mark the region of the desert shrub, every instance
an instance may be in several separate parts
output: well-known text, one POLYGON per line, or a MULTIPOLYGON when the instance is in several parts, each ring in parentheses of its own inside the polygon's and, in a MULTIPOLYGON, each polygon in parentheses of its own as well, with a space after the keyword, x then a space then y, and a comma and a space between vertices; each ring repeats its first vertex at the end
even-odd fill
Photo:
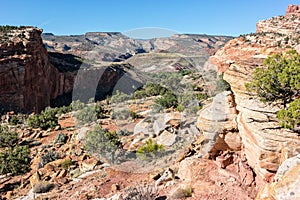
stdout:
POLYGON ((148 157, 149 156, 153 157, 154 156, 162 152, 163 152, 164 148, 164 146, 160 144, 155 143, 152 139, 150 139, 146 141, 146 144, 138 148, 137 153, 139 155, 143 157, 144 158, 148 157))
POLYGON ((19 141, 18 134, 15 132, 10 131, 7 126, 0 126, 0 148, 7 147, 12 147, 17 145, 19 141))
POLYGON ((120 147, 121 143, 120 144, 119 138, 116 132, 110 132, 104 129, 99 125, 92 129, 94 130, 88 132, 85 139, 84 148, 89 152, 96 155, 101 159, 101 158, 105 158, 112 162, 115 162, 115 154, 116 150, 121 148, 120 147))
POLYGON ((295 101, 291 102, 288 108, 289 109, 283 109, 279 111, 278 110, 277 117, 280 121, 281 119, 281 125, 286 128, 293 129, 296 127, 294 126, 300 126, 300 99, 296 99, 295 101))
POLYGON ((114 103, 119 103, 124 102, 131 99, 131 96, 122 92, 121 92, 118 90, 116 90, 115 94, 111 96, 111 102, 114 103))
POLYGON ((188 70, 181 70, 179 73, 183 76, 188 75, 192 73, 192 71, 188 70))
POLYGON ((129 119, 130 117, 130 112, 129 110, 125 108, 126 109, 113 110, 111 116, 112 119, 123 120, 129 119))
POLYGON ((54 188, 54 184, 47 182, 38 182, 38 183, 34 185, 33 190, 34 193, 44 193, 48 192, 52 189, 54 188))
POLYGON ((75 115, 80 124, 84 124, 92 122, 104 117, 104 113, 103 109, 100 105, 94 104, 90 105, 85 105, 87 106, 77 112, 75 115))
POLYGON ((253 91, 259 96, 261 101, 266 102, 278 102, 282 104, 284 108, 277 113, 278 118, 281 122, 282 126, 286 128, 293 129, 300 124, 299 120, 300 116, 299 111, 300 106, 299 99, 296 99, 300 92, 300 55, 296 51, 292 50, 293 51, 288 51, 285 55, 281 54, 276 54, 267 58, 264 62, 265 68, 256 68, 253 75, 253 80, 245 85, 249 91, 253 91))
POLYGON ((47 129, 56 127, 58 124, 58 119, 57 115, 58 113, 58 109, 56 108, 46 108, 45 110, 40 113, 42 114, 30 116, 27 120, 29 126, 33 128, 39 128, 39 127, 45 130, 47 129))
POLYGON ((17 133, 9 130, 8 127, 4 126, 0 126, 0 148, 2 148, 0 151, 0 174, 3 174, 12 173, 13 175, 18 174, 26 173, 30 168, 30 151, 28 147, 29 146, 22 146, 18 144, 20 140, 17 133))
POLYGON ((172 195, 172 199, 180 199, 190 197, 192 197, 193 192, 193 188, 190 186, 186 186, 188 187, 181 187, 176 190, 175 191, 172 195))
POLYGON ((153 185, 147 185, 145 186, 140 186, 132 187, 128 189, 127 190, 125 195, 124 200, 155 200, 159 195, 157 188, 153 185))
POLYGON ((66 170, 70 170, 69 169, 72 164, 72 160, 70 159, 66 159, 63 163, 62 161, 61 167, 66 170))
POLYGON ((0 174, 4 174, 11 173, 14 175, 18 174, 22 174, 28 172, 30 168, 30 151, 28 147, 29 146, 15 146, 13 147, 9 147, 4 150, 0 153, 0 174))
POLYGON ((134 133, 129 131, 126 129, 122 129, 118 131, 117 134, 117 135, 122 136, 128 136, 133 134, 134 133))
POLYGON ((180 105, 177 106, 177 110, 180 112, 183 112, 185 108, 184 106, 180 104, 180 105))
POLYGON ((136 119, 140 117, 140 115, 139 115, 135 112, 131 110, 129 110, 125 108, 126 109, 113 110, 111 116, 112 119, 123 120, 130 119, 128 118, 135 119, 136 119))
POLYGON ((76 101, 72 101, 72 103, 68 106, 74 111, 81 110, 82 109, 86 106, 85 103, 84 103, 79 100, 74 100, 76 101))
POLYGON ((67 142, 68 138, 68 136, 67 135, 60 132, 60 133, 57 134, 55 139, 54 144, 65 144, 67 142))
POLYGON ((134 98, 138 99, 141 98, 155 96, 162 95, 166 94, 169 90, 165 87, 160 84, 156 84, 151 82, 148 82, 142 89, 135 91, 134 96, 134 98))
POLYGON ((168 72, 160 72, 162 73, 157 73, 152 75, 154 80, 152 81, 155 83, 159 83, 163 86, 169 89, 169 90, 176 91, 177 91, 183 86, 179 84, 183 77, 180 73, 168 72))
POLYGON ((155 102, 160 105, 164 108, 172 108, 170 107, 176 108, 178 105, 178 101, 177 97, 174 93, 170 92, 169 92, 165 94, 161 97, 157 99, 156 100, 155 102))
POLYGON ((210 97, 205 93, 197 93, 196 96, 197 100, 199 100, 199 101, 208 99, 210 97))
POLYGON ((225 80, 224 81, 223 74, 219 76, 218 77, 218 78, 216 82, 216 93, 218 93, 224 91, 230 91, 231 89, 231 87, 229 83, 225 80))
POLYGON ((20 123, 21 122, 19 118, 17 117, 19 116, 14 115, 10 118, 9 123, 11 125, 16 125, 20 123))
POLYGON ((288 51, 285 55, 281 54, 276 54, 265 59, 264 63, 265 67, 263 68, 256 68, 253 75, 253 80, 245 85, 248 91, 253 91, 259 96, 261 101, 266 102, 270 102, 279 101, 286 107, 287 103, 291 102, 299 92, 300 88, 300 55, 295 51, 288 51))
POLYGON ((47 163, 49 163, 58 159, 59 157, 58 153, 54 151, 48 151, 42 155, 41 158, 39 165, 40 167, 44 167, 47 163))

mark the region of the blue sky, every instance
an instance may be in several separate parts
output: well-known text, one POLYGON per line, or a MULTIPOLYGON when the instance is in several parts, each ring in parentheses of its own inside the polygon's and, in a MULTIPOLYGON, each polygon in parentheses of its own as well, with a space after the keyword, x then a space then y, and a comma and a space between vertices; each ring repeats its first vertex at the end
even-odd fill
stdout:
POLYGON ((83 1, 71 0, 11 0, 13 1, 6 0, 1 2, 0 25, 31 25, 43 28, 45 32, 50 32, 59 35, 82 34, 86 32, 95 31, 125 32, 133 29, 147 27, 155 27, 173 30, 179 33, 187 33, 221 35, 231 35, 236 36, 246 33, 255 32, 255 23, 259 20, 266 19, 278 15, 284 15, 286 9, 289 4, 300 4, 300 0, 195 0, 109 0, 87 0, 83 1))

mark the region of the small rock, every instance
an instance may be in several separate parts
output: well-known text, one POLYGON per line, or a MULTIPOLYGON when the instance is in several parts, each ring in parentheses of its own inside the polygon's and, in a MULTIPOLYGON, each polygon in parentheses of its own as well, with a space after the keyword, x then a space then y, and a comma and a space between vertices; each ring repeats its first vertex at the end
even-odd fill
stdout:
POLYGON ((165 146, 171 146, 177 142, 178 138, 178 136, 169 132, 165 130, 165 132, 164 130, 162 134, 161 132, 161 134, 158 138, 158 139, 157 143, 161 144, 165 146))
POLYGON ((111 187, 111 191, 114 192, 118 191, 119 189, 120 191, 120 185, 118 184, 113 184, 111 187))
POLYGON ((168 169, 164 171, 162 175, 155 183, 156 186, 158 186, 169 181, 174 180, 175 176, 175 175, 174 171, 170 168, 168 168, 168 169))
POLYGON ((83 161, 82 162, 79 166, 80 166, 80 170, 83 172, 91 171, 95 169, 96 166, 100 164, 100 161, 94 158, 89 158, 91 159, 87 159, 83 161))
POLYGON ((38 171, 36 172, 30 177, 30 181, 31 187, 32 187, 38 183, 39 181, 40 183, 41 177, 41 176, 38 171))

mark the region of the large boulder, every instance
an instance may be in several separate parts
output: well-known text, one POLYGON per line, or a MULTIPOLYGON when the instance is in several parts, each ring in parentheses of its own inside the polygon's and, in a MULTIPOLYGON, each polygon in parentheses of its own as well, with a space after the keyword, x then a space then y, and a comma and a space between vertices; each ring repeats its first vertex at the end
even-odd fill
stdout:
POLYGON ((205 140, 202 146, 202 154, 208 156, 215 156, 218 152, 228 150, 239 150, 241 145, 240 137, 237 131, 237 124, 235 120, 237 115, 237 112, 235 108, 235 104, 233 96, 231 92, 226 91, 219 94, 214 97, 212 103, 200 111, 199 116, 197 122, 197 126, 203 133, 205 140))
POLYGON ((268 183, 264 186, 260 192, 257 197, 257 199, 270 199, 291 200, 295 200, 300 199, 300 189, 299 185, 300 181, 300 154, 297 155, 297 156, 290 158, 283 162, 281 166, 279 168, 275 176, 275 181, 272 183, 268 183))

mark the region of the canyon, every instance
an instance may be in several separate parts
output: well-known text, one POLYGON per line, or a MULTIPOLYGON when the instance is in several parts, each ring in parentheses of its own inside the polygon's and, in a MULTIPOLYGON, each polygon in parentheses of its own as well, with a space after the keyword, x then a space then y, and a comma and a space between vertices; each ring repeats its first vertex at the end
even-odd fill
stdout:
MULTIPOLYGON (((0 193, 3 199, 33 199, 37 198, 66 199, 122 200, 130 198, 130 190, 138 185, 149 184, 157 189, 158 199, 257 199, 261 200, 300 199, 299 183, 300 179, 300 135, 295 131, 283 128, 275 114, 284 106, 263 103, 245 87, 245 83, 251 81, 254 70, 259 67, 264 67, 264 60, 270 55, 295 50, 300 54, 300 6, 289 5, 284 16, 279 16, 257 22, 256 32, 237 37, 179 34, 171 37, 146 40, 132 39, 120 33, 93 32, 82 35, 56 36, 50 33, 42 33, 41 29, 30 27, 20 27, 3 34, 0 41, 0 102, 3 110, 24 113, 34 112, 38 113, 48 106, 61 106, 78 99, 88 103, 90 97, 100 101, 104 108, 106 117, 81 125, 77 123, 76 110, 60 115, 58 119, 59 125, 53 129, 30 128, 22 125, 12 126, 19 133, 22 143, 28 143, 32 149, 31 169, 27 174, 14 176, 9 175, 0 177, 0 193), (148 82, 155 80, 150 74, 170 72, 179 74, 188 70, 191 74, 183 75, 181 81, 172 86, 180 92, 179 87, 182 82, 193 84, 195 90, 213 90, 217 82, 208 74, 219 74, 231 86, 229 91, 219 91, 211 97, 197 102, 197 106, 202 108, 196 112, 192 110, 184 111, 173 108, 155 111, 152 104, 156 101, 155 97, 144 97, 140 99, 122 99, 118 102, 113 102, 113 98, 105 99, 118 91, 130 96, 148 82), (104 129, 121 134, 121 142, 126 153, 133 155, 149 138, 172 152, 156 159, 127 161, 119 151, 121 165, 115 165, 105 158, 101 159, 87 152, 84 143, 86 136, 99 123, 104 129), (49 151, 61 152, 59 158, 39 167, 40 160, 49 151), (38 186, 45 183, 52 185, 48 192, 36 192, 38 186), (55 142, 60 134, 68 136, 66 142, 59 144, 55 142), (123 118, 121 111, 127 110, 137 115, 123 118), (192 188, 192 195, 183 195, 185 188, 192 188), (61 168, 67 160, 71 160, 70 168, 61 168)), ((9 117, 15 116, 14 112, 5 114, 9 117)), ((4 119, 2 124, 9 124, 4 119)))

